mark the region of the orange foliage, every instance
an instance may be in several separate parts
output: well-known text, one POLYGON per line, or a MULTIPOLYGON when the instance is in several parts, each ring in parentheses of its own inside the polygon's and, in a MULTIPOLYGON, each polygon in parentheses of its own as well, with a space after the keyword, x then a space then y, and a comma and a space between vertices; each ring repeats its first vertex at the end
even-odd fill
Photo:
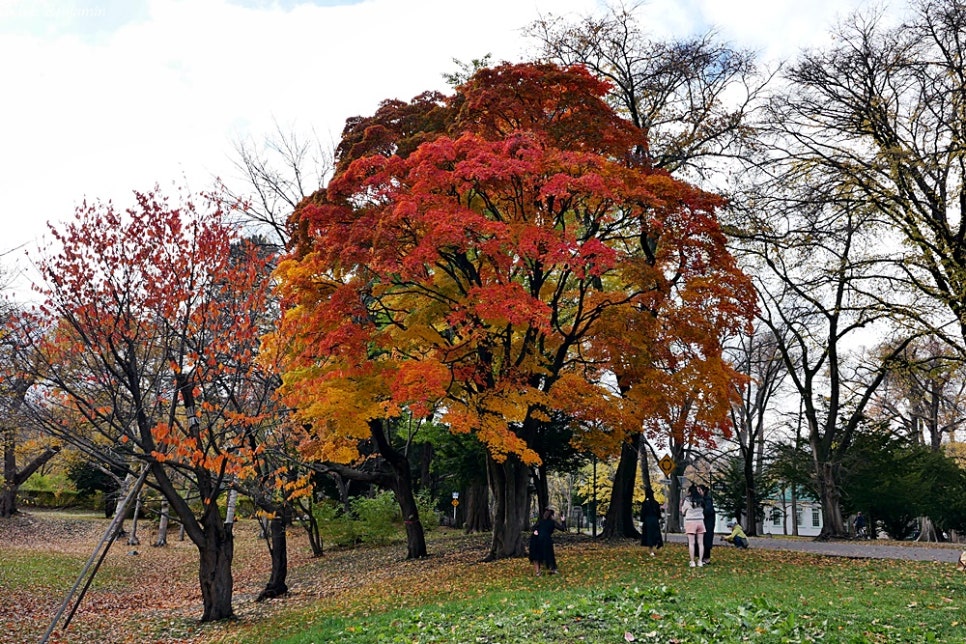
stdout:
MULTIPOLYGON (((69 406, 109 442, 131 443, 134 456, 181 467, 197 479, 247 474, 255 454, 240 439, 245 430, 266 421, 264 400, 271 388, 258 386, 270 379, 253 361, 269 318, 268 258, 253 244, 238 237, 228 215, 216 199, 186 198, 175 204, 156 192, 135 195, 137 204, 125 211, 104 203, 82 204, 73 221, 60 228, 51 227, 52 242, 43 250, 37 264, 46 283, 37 287, 44 301, 24 323, 49 332, 33 347, 42 363, 49 366, 45 374, 49 402, 69 406), (189 393, 196 402, 186 410, 181 396, 189 393)), ((198 483, 215 496, 224 488, 198 483)))
POLYGON ((722 340, 746 327, 754 310, 754 290, 727 250, 714 213, 722 200, 644 165, 645 135, 614 113, 602 98, 608 87, 581 69, 561 69, 551 65, 503 65, 478 72, 451 97, 423 95, 412 103, 386 102, 373 118, 350 120, 340 148, 339 170, 327 188, 301 204, 292 218, 295 248, 277 270, 284 307, 280 327, 265 343, 283 353, 284 399, 313 431, 304 452, 316 458, 353 459, 354 439, 366 437, 365 421, 399 415, 404 407, 422 415, 435 408, 454 432, 474 432, 498 461, 514 453, 530 464, 540 462, 529 441, 553 410, 563 412, 581 426, 574 439, 581 448, 612 454, 629 431, 683 432, 696 441, 727 430, 732 387, 737 376, 722 358, 722 340))

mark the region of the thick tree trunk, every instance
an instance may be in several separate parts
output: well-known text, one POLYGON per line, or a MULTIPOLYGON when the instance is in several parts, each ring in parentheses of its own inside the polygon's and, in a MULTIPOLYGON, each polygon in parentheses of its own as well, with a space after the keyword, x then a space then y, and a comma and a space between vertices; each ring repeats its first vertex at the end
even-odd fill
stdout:
POLYGON ((840 493, 835 474, 835 468, 831 463, 823 462, 817 466, 820 476, 820 490, 822 506, 823 521, 824 525, 818 539, 845 538, 847 533, 841 511, 840 500, 840 493))
POLYGON ((233 587, 232 566, 234 544, 233 539, 233 525, 224 523, 217 511, 206 511, 204 518, 204 541, 197 545, 200 557, 199 580, 203 603, 202 622, 216 621, 233 617, 232 600, 233 587))
POLYGON ((502 463, 497 462, 488 454, 487 459, 487 467, 489 483, 494 502, 493 533, 490 551, 486 558, 487 561, 515 557, 522 557, 526 555, 524 535, 528 528, 527 521, 528 488, 530 477, 530 468, 514 455, 508 455, 502 463))
POLYGON ((261 601, 285 595, 289 591, 286 583, 287 573, 287 541, 286 528, 288 521, 286 516, 289 512, 283 511, 277 513, 270 523, 270 552, 272 565, 270 579, 267 585, 259 595, 255 601, 261 601))
POLYGON ((0 490, 0 517, 7 518, 18 512, 16 505, 16 495, 19 488, 11 481, 6 478, 1 492, 0 490))
POLYGON ((397 498, 404 520, 407 538, 407 559, 413 559, 422 558, 428 556, 424 530, 418 515, 418 510, 411 488, 407 494, 403 494, 397 498))
POLYGON ((603 538, 640 538, 640 534, 635 525, 634 502, 633 498, 638 459, 638 446, 640 439, 640 434, 631 435, 622 445, 620 458, 613 482, 611 497, 603 533, 603 538))
POLYGON ((383 421, 373 419, 370 423, 370 430, 380 453, 389 465, 392 471, 392 487, 404 521, 407 537, 407 559, 423 558, 427 556, 427 550, 424 531, 420 521, 419 514, 412 483, 412 476, 409 465, 408 460, 391 446, 383 427, 383 421))
POLYGON ((466 490, 463 495, 464 501, 465 530, 466 534, 488 532, 493 529, 489 504, 489 489, 485 482, 473 482, 466 490))

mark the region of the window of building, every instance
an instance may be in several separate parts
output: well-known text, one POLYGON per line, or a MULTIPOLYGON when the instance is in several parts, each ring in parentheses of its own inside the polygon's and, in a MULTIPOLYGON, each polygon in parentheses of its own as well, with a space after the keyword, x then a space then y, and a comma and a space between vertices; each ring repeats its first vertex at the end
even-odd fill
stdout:
POLYGON ((819 508, 813 506, 812 511, 812 523, 813 527, 820 527, 820 515, 819 508))

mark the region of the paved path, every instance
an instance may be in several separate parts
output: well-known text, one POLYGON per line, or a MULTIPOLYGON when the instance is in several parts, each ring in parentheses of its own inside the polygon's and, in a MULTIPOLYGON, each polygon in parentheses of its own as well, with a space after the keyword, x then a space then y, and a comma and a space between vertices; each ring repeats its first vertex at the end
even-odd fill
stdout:
MULTIPOLYGON (((947 562, 957 563, 960 555, 966 548, 966 544, 930 545, 911 543, 907 546, 879 544, 872 541, 841 541, 821 542, 808 539, 791 539, 765 536, 749 538, 751 548, 807 552, 824 555, 857 558, 888 559, 947 562)), ((684 534, 670 534, 667 541, 677 543, 686 543, 684 534)), ((734 546, 723 543, 716 537, 714 548, 734 546)))

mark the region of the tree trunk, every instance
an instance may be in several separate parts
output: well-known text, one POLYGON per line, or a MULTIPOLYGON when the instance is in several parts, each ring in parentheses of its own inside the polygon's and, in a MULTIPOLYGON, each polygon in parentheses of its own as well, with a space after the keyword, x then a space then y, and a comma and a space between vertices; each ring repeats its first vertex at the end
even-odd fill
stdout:
POLYGON ((198 576, 203 604, 202 622, 222 620, 233 617, 232 600, 233 588, 232 565, 234 551, 233 524, 225 522, 221 516, 217 502, 220 479, 205 479, 211 472, 196 468, 194 472, 200 481, 199 489, 202 493, 204 511, 200 517, 196 517, 186 499, 182 497, 161 462, 152 461, 149 466, 160 491, 172 506, 181 520, 182 532, 187 535, 199 552, 199 567, 198 576))
POLYGON ((640 538, 640 534, 636 527, 634 517, 634 491, 638 458, 638 446, 641 438, 640 434, 633 434, 622 444, 621 455, 614 478, 611 497, 603 533, 603 538, 640 538))
POLYGON ((465 530, 466 534, 488 532, 493 529, 489 505, 489 490, 485 482, 472 482, 463 494, 464 501, 465 530))
POLYGON ((840 499, 840 492, 837 483, 833 464, 826 462, 822 462, 817 468, 821 472, 820 485, 823 519, 824 525, 818 538, 823 539, 848 536, 841 512, 840 499))
POLYGON ((21 485, 35 472, 45 464, 60 451, 61 447, 48 447, 20 471, 16 471, 16 443, 13 436, 16 429, 4 428, 4 461, 3 472, 4 482, 3 487, 0 491, 0 517, 7 518, 18 512, 16 504, 17 493, 21 485))
POLYGON ((431 443, 427 442, 421 444, 419 453, 420 461, 420 490, 429 491, 431 494, 435 492, 433 484, 433 479, 431 470, 432 460, 434 450, 431 443))
POLYGON ((137 535, 139 517, 142 507, 143 502, 141 494, 138 494, 135 504, 132 520, 132 527, 128 539, 128 545, 133 546, 140 545, 140 541, 137 535))
MULTIPOLYGON (((743 468, 745 481, 745 511, 748 518, 746 522, 747 528, 746 536, 757 536, 757 526, 758 524, 756 479, 754 469, 754 464, 751 458, 744 458, 743 468)), ((752 450, 748 450, 748 456, 754 453, 752 450)))
POLYGON ((289 511, 280 510, 270 522, 270 552, 272 565, 271 569, 270 580, 265 588, 255 600, 260 601, 281 596, 287 593, 288 589, 286 582, 287 574, 287 540, 286 529, 289 511))
POLYGON ((226 510, 225 523, 234 524, 237 505, 238 493, 236 489, 233 487, 229 490, 226 505, 226 510))
POLYGON ((162 547, 167 545, 167 535, 169 523, 169 504, 166 499, 161 502, 161 508, 157 539, 155 543, 155 547, 162 547))
POLYGON ((533 481, 537 499, 537 505, 536 516, 542 516, 543 510, 550 506, 549 497, 549 487, 546 475, 546 469, 543 465, 539 465, 534 471, 533 481))
POLYGON ((224 523, 218 511, 206 511, 203 518, 204 526, 204 541, 197 545, 200 557, 199 580, 203 603, 202 622, 216 621, 233 617, 232 601, 233 585, 232 569, 233 551, 233 525, 224 523))
POLYGON ((427 550, 424 531, 420 520, 412 483, 412 476, 408 461, 405 457, 391 446, 383 426, 383 421, 374 419, 369 424, 371 433, 380 453, 389 465, 392 471, 392 487, 403 518, 407 536, 407 559, 423 558, 427 556, 427 550))
POLYGON ((16 496, 18 488, 11 479, 5 479, 4 484, 0 493, 0 517, 7 518, 18 512, 16 505, 16 496))
POLYGON ((300 521, 307 533, 309 542, 313 557, 320 557, 324 555, 323 540, 319 530, 319 525, 313 512, 311 499, 304 505, 300 499, 296 501, 298 511, 303 515, 300 521))
POLYGON ((490 489, 494 500, 493 531, 490 551, 484 560, 489 561, 506 558, 526 556, 526 550, 523 537, 528 528, 527 520, 528 489, 530 477, 530 469, 516 455, 508 455, 502 463, 496 462, 488 453, 487 458, 487 470, 490 489))

